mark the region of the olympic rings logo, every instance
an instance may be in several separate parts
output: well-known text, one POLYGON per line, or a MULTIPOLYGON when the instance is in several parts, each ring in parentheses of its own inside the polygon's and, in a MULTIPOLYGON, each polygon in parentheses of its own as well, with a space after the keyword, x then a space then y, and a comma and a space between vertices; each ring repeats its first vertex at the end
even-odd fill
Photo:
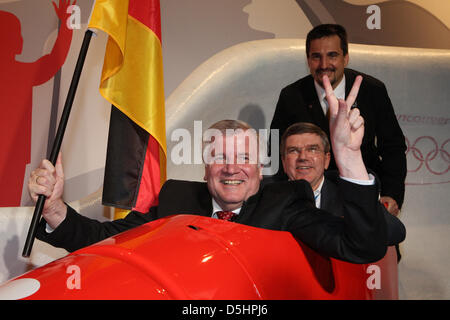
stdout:
MULTIPOLYGON (((413 173, 417 172, 422 168, 426 168, 427 171, 436 176, 442 176, 449 172, 450 168, 450 154, 448 150, 450 143, 450 139, 445 140, 440 146, 436 140, 430 136, 421 136, 416 139, 412 145, 406 137, 405 140, 407 147, 406 155, 412 157, 412 161, 408 161, 408 173, 413 173), (410 168, 411 163, 418 163, 414 168, 410 168)), ((438 183, 446 183, 450 181, 446 181, 444 182, 435 182, 438 183)), ((406 183, 409 184, 419 184, 417 183, 406 183)))

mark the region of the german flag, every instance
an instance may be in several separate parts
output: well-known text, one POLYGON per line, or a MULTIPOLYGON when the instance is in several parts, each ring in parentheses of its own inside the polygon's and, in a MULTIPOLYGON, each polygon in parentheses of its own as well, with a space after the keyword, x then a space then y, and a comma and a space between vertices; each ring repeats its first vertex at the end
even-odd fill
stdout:
POLYGON ((157 204, 157 199, 161 185, 166 179, 166 140, 161 35, 160 0, 96 0, 88 28, 99 29, 109 34, 105 55, 99 90, 103 97, 112 104, 102 201, 104 205, 125 209, 114 218, 121 218, 131 209, 146 213, 150 207, 157 204))

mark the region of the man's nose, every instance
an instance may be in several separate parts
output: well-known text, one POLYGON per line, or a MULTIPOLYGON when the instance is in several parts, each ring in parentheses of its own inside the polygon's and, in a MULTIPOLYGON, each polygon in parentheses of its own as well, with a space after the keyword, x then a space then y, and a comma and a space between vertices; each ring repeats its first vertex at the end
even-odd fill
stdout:
POLYGON ((239 172, 240 170, 239 165, 235 163, 226 163, 223 168, 223 171, 228 174, 235 174, 239 172))
POLYGON ((326 69, 328 66, 328 61, 327 57, 323 57, 323 55, 320 59, 320 68, 322 69, 326 69))
POLYGON ((304 148, 302 148, 297 151, 297 161, 304 161, 307 157, 307 153, 304 148))

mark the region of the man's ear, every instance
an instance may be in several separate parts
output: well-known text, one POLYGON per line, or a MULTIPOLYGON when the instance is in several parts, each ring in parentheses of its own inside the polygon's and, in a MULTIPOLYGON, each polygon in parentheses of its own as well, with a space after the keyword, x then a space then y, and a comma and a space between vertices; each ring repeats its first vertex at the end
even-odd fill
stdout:
POLYGON ((204 176, 203 179, 205 181, 207 181, 208 177, 208 171, 207 166, 209 166, 205 164, 204 168, 205 170, 204 176))
POLYGON ((328 153, 325 153, 325 163, 324 168, 325 170, 328 169, 330 162, 331 156, 330 152, 326 152, 328 153))
POLYGON ((287 172, 286 168, 285 165, 286 167, 285 162, 285 156, 283 155, 281 155, 281 159, 283 171, 286 172, 287 172))
POLYGON ((348 65, 349 61, 349 54, 347 53, 344 57, 344 67, 346 67, 348 65))

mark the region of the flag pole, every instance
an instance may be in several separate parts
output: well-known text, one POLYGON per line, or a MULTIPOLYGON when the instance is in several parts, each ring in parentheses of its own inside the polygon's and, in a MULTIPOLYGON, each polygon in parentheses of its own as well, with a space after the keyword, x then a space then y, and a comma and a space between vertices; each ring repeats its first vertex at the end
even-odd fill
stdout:
MULTIPOLYGON (((93 32, 88 29, 85 33, 83 41, 75 68, 74 72, 67 96, 64 107, 53 144, 50 156, 50 160, 53 165, 55 165, 57 157, 59 153, 65 131, 74 99, 88 49, 93 32)), ((24 257, 29 257, 32 249, 36 233, 46 198, 44 195, 39 195, 28 232, 22 255, 24 257)))

